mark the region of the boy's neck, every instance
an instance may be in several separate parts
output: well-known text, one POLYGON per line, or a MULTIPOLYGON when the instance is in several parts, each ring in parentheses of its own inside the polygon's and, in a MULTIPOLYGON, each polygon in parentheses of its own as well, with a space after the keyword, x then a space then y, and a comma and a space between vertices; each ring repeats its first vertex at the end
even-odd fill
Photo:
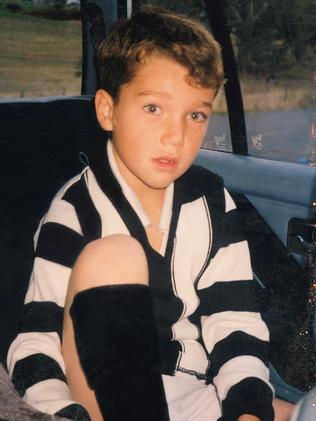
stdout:
MULTIPOLYGON (((124 184, 128 186, 128 187, 136 197, 150 222, 145 228, 148 240, 153 249, 160 253, 162 243, 164 234, 160 229, 160 225, 166 190, 166 188, 160 189, 154 189, 144 185, 143 188, 136 188, 127 181, 121 172, 112 149, 112 145, 108 143, 107 151, 111 168, 114 174, 120 183, 124 182, 122 186, 124 192, 124 184)), ((129 195, 128 191, 125 191, 124 195, 129 195)))
POLYGON ((146 192, 140 193, 135 192, 144 210, 154 225, 155 224, 159 225, 160 218, 164 200, 165 191, 166 189, 158 189, 156 190, 151 190, 146 192))
POLYGON ((160 217, 163 205, 166 188, 158 189, 151 188, 150 186, 142 185, 140 184, 134 185, 125 178, 124 175, 120 169, 118 162, 115 155, 115 151, 110 140, 107 147, 107 151, 111 168, 117 178, 121 179, 132 191, 136 196, 142 207, 147 215, 150 219, 152 223, 157 223, 159 226, 160 217))
POLYGON ((129 186, 135 194, 146 214, 150 220, 152 225, 156 226, 158 230, 162 210, 163 206, 166 188, 160 189, 155 189, 148 187, 144 186, 144 188, 136 188, 124 179, 129 186))

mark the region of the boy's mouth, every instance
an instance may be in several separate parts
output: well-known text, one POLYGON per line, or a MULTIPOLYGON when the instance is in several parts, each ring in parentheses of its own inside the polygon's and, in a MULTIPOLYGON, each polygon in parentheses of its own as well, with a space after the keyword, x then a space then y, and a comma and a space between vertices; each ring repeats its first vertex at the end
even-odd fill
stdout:
POLYGON ((178 161, 176 158, 170 157, 166 157, 164 156, 162 157, 155 158, 151 161, 153 161, 155 165, 161 168, 169 169, 174 168, 177 166, 178 161))

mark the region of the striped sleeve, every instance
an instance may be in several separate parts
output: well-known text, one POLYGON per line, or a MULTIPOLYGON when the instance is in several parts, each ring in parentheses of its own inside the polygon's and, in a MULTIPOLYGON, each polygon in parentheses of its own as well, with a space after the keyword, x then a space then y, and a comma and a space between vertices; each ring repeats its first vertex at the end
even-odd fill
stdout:
POLYGON ((72 400, 66 381, 64 364, 61 352, 61 341, 63 317, 63 311, 70 273, 73 265, 85 242, 80 223, 74 205, 66 197, 81 181, 82 177, 78 176, 69 182, 57 195, 53 201, 48 212, 41 222, 40 227, 35 236, 35 260, 20 322, 19 333, 9 349, 7 362, 10 375, 16 389, 26 402, 38 410, 50 414, 56 414, 76 420, 83 421, 90 420, 86 410, 72 400))
POLYGON ((232 420, 245 413, 256 415, 262 421, 273 421, 273 415, 272 402, 273 392, 269 382, 268 355, 269 339, 269 333, 266 325, 262 319, 257 306, 249 254, 248 245, 238 225, 238 218, 234 204, 226 191, 226 209, 222 224, 217 233, 213 230, 216 249, 208 267, 199 281, 198 288, 198 296, 200 301, 202 337, 210 360, 209 379, 215 385, 223 410, 223 420, 232 420))

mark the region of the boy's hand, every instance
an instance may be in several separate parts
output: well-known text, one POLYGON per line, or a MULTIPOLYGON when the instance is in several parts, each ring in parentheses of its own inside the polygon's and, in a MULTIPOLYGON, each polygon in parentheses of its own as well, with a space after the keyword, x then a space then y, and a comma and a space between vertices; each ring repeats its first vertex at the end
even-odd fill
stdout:
POLYGON ((257 417, 253 415, 248 414, 244 414, 240 416, 237 421, 259 421, 261 420, 257 417))

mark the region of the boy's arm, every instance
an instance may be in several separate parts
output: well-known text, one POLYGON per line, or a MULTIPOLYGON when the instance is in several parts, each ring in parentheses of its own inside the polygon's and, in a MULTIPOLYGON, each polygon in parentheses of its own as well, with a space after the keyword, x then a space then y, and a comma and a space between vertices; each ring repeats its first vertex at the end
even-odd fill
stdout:
POLYGON ((45 218, 35 239, 36 244, 34 265, 28 290, 26 296, 18 335, 10 347, 7 361, 10 375, 15 386, 20 395, 31 405, 44 413, 55 414, 76 420, 85 421, 90 419, 84 408, 72 401, 66 381, 63 358, 61 352, 61 339, 64 304, 71 269, 77 256, 84 245, 84 240, 74 207, 68 201, 57 198, 52 203, 49 211, 45 218))
POLYGON ((210 379, 215 386, 223 409, 223 420, 237 420, 239 416, 247 417, 251 415, 258 417, 262 421, 273 421, 272 397, 273 393, 269 383, 268 357, 269 333, 266 325, 262 319, 257 306, 248 245, 240 231, 234 203, 226 191, 226 213, 223 229, 216 232, 222 232, 222 236, 229 237, 229 241, 217 240, 219 245, 218 250, 209 265, 199 282, 198 293, 203 314, 201 321, 203 340, 209 354, 210 366, 210 379))

